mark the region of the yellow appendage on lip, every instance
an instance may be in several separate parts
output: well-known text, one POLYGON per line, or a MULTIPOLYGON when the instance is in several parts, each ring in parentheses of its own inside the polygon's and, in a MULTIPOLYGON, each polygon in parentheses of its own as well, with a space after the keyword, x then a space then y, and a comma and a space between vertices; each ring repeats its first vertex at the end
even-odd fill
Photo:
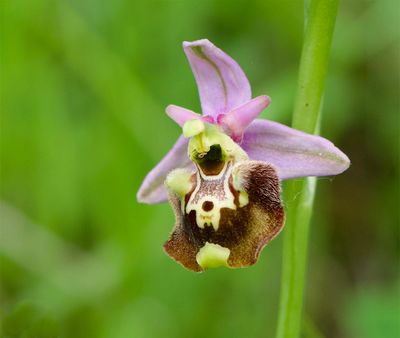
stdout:
POLYGON ((181 197, 181 198, 185 196, 192 189, 192 185, 191 180, 192 173, 186 169, 183 169, 179 168, 181 169, 176 169, 169 173, 166 179, 165 184, 167 188, 173 191, 181 197))
POLYGON ((249 202, 249 198, 247 192, 243 191, 240 191, 239 194, 239 207, 243 207, 247 205, 249 202))
POLYGON ((230 254, 230 250, 217 244, 206 242, 204 246, 200 249, 196 256, 196 261, 203 269, 212 268, 223 266, 228 266, 228 259, 230 254))

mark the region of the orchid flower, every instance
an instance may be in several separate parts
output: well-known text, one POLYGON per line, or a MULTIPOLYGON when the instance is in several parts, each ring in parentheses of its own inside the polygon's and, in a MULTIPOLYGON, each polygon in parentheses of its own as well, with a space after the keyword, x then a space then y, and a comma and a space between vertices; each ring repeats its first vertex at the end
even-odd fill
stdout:
POLYGON ((176 222, 173 232, 164 246, 167 253, 186 268, 197 272, 215 266, 242 267, 254 264, 264 246, 277 235, 284 225, 284 213, 280 195, 280 181, 296 177, 337 175, 347 169, 350 163, 348 157, 325 138, 305 133, 275 122, 256 118, 270 104, 270 98, 264 95, 252 98, 249 81, 240 66, 228 55, 204 38, 193 42, 184 42, 183 47, 195 77, 200 95, 202 115, 178 106, 168 105, 165 113, 183 128, 183 133, 169 152, 145 178, 137 194, 137 201, 150 204, 163 202, 168 199, 175 212, 176 222))

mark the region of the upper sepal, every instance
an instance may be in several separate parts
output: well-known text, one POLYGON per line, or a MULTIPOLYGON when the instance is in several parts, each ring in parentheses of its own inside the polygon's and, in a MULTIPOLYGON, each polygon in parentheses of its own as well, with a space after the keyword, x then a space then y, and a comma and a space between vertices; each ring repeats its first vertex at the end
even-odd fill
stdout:
POLYGON ((183 43, 183 47, 190 64, 196 80, 199 92, 203 115, 209 115, 215 117, 222 113, 226 113, 251 99, 251 90, 249 82, 246 76, 238 63, 216 46, 206 39, 183 43))

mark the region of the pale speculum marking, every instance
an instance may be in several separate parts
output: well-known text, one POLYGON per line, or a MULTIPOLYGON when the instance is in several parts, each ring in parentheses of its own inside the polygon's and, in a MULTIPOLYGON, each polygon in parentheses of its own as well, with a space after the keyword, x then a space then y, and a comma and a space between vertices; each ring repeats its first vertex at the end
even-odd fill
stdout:
POLYGON ((205 175, 200 166, 198 166, 196 177, 196 187, 190 197, 186 207, 186 213, 189 214, 191 210, 196 212, 196 222, 199 227, 212 226, 216 232, 218 229, 221 216, 221 208, 228 208, 236 210, 236 206, 234 202, 234 196, 229 187, 229 180, 232 170, 232 162, 228 160, 218 175, 205 175))

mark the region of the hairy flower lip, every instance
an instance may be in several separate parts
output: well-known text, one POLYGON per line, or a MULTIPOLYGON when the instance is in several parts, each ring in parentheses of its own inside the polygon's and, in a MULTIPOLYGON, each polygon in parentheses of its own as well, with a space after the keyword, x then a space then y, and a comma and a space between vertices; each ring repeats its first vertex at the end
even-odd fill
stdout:
POLYGON ((204 175, 198 170, 194 184, 194 189, 187 189, 187 194, 183 197, 170 190, 169 198, 175 212, 176 222, 174 229, 169 239, 164 246, 166 253, 186 268, 199 273, 209 266, 207 262, 214 262, 216 266, 224 265, 233 268, 249 266, 255 264, 263 247, 280 232, 284 224, 284 213, 280 198, 280 192, 279 179, 273 166, 264 162, 250 161, 244 161, 234 164, 230 161, 225 164, 224 170, 217 177, 204 175), (248 201, 242 205, 240 197, 243 192, 248 196, 248 201), (204 201, 213 201, 213 207, 204 209, 204 201), (232 175, 240 176, 239 185, 234 185, 232 175), (209 246, 211 242, 211 250, 204 251, 205 247, 209 246))

